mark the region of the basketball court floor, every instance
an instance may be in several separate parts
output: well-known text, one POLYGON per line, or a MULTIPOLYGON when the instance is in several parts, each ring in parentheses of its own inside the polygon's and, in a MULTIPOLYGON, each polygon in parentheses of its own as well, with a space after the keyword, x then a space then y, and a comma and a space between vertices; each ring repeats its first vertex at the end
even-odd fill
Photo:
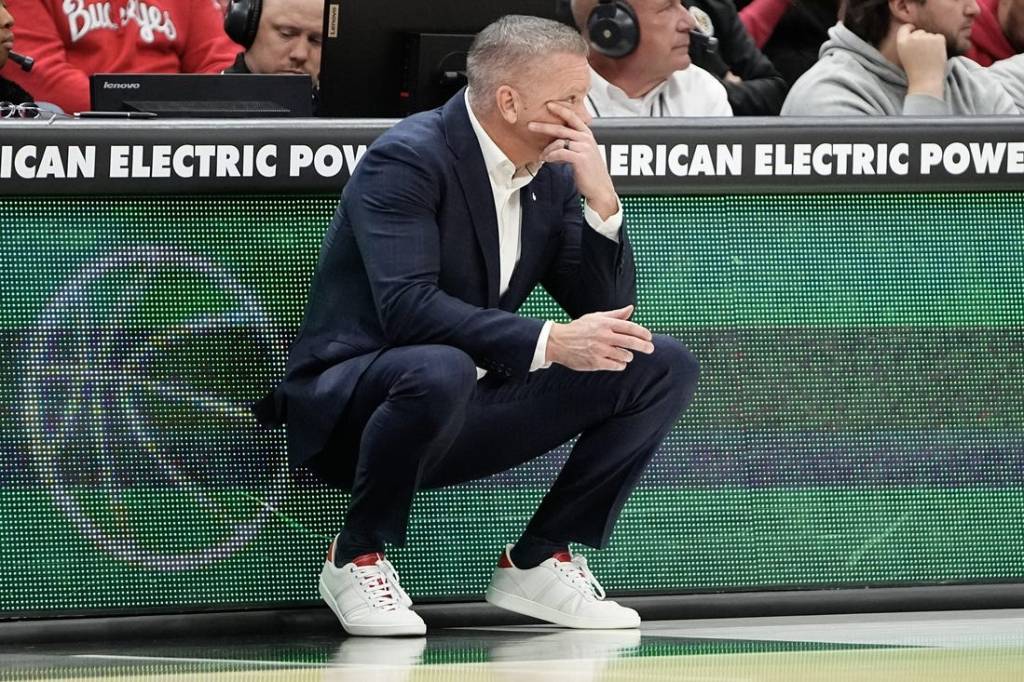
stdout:
POLYGON ((561 680, 572 682, 741 682, 748 681, 907 682, 1021 682, 1024 678, 1024 610, 995 610, 698 620, 650 621, 634 631, 573 631, 538 625, 432 629, 425 638, 385 639, 345 637, 339 628, 319 627, 309 631, 237 636, 228 631, 195 638, 165 637, 111 641, 96 637, 85 643, 0 645, 0 680, 234 680, 279 681, 331 680, 359 682, 535 682, 561 680))

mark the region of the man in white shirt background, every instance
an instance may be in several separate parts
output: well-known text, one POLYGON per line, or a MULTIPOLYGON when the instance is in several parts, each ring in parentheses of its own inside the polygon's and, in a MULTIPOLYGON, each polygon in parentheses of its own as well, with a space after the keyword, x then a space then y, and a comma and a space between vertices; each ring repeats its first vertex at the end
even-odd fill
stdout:
POLYGON ((726 90, 713 75, 691 63, 689 52, 692 31, 696 25, 688 9, 678 0, 572 0, 573 20, 590 43, 591 89, 586 101, 587 110, 595 117, 641 116, 645 117, 732 116, 726 90))

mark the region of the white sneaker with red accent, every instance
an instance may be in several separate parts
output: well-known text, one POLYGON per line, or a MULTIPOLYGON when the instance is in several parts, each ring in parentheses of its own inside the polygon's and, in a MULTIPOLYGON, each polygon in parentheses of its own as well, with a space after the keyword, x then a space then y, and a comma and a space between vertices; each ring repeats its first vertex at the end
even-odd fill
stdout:
POLYGON ((501 557, 486 593, 486 601, 496 606, 545 621, 572 628, 601 629, 636 628, 640 625, 640 617, 636 611, 605 599, 605 592, 588 568, 585 557, 561 551, 532 569, 516 569, 509 556, 510 544, 501 557))
POLYGON ((319 593, 337 617, 345 631, 352 635, 375 636, 394 636, 425 635, 426 629, 424 621, 409 608, 413 602, 400 586, 398 576, 393 566, 379 553, 363 554, 338 569, 333 560, 335 543, 333 541, 319 578, 319 593))

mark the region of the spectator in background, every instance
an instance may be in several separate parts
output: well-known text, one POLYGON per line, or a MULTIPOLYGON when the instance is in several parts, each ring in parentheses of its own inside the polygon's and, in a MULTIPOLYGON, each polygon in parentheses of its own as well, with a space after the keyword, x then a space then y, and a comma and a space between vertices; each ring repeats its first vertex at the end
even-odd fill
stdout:
POLYGON ((1024 51, 1024 0, 978 0, 979 12, 971 36, 971 46, 965 55, 983 66, 989 66, 997 61, 1006 59, 1024 51))
POLYGON ((320 64, 324 4, 322 0, 231 0, 224 24, 226 33, 246 50, 238 53, 234 63, 224 73, 295 74, 308 74, 312 78, 314 87, 318 87, 320 64))
POLYGON ((1016 109, 1008 95, 992 77, 962 55, 970 46, 969 35, 979 8, 975 0, 847 0, 842 21, 829 30, 829 40, 822 47, 821 58, 793 87, 783 107, 783 115, 966 115, 1016 114, 1016 109))
POLYGON ((692 63, 714 75, 725 87, 733 115, 777 115, 780 111, 789 86, 770 61, 757 47, 740 21, 733 0, 685 0, 698 27, 702 33, 717 40, 717 48, 709 50, 707 40, 696 40, 692 33, 689 53, 692 63))
MULTIPOLYGON (((10 52, 13 46, 14 38, 13 28, 14 24, 14 17, 7 8, 5 0, 0 0, 0 74, 8 61, 10 52)), ((32 102, 32 96, 17 84, 0 75, 0 102, 18 105, 32 102)), ((18 68, 16 64, 11 68, 18 68)))
POLYGON ((690 32, 696 25, 687 8, 678 0, 611 0, 572 0, 572 12, 575 23, 590 43, 591 88, 586 101, 587 110, 595 117, 610 116, 732 116, 725 87, 711 73, 691 64, 689 54, 690 32))
POLYGON ((123 72, 178 73, 218 73, 231 64, 236 48, 223 31, 221 17, 214 0, 28 0, 6 0, 11 9, 19 18, 19 51, 36 58, 35 68, 27 73, 5 70, 4 75, 30 91, 38 98, 53 102, 69 113, 90 109, 89 75, 96 73, 123 72))
POLYGON ((792 84, 817 61, 821 45, 828 39, 828 29, 837 22, 839 7, 839 0, 738 0, 740 18, 756 44, 779 71, 788 84, 792 84))

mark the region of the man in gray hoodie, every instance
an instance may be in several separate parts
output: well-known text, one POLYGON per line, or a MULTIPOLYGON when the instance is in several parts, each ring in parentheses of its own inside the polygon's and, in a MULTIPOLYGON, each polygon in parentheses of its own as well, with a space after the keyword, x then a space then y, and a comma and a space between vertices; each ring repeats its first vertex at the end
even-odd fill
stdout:
POLYGON ((971 28, 978 11, 977 0, 847 0, 840 23, 829 30, 829 40, 822 45, 818 62, 795 83, 783 105, 782 115, 806 116, 907 115, 983 115, 1016 114, 1017 110, 1007 93, 989 74, 961 56, 968 48, 971 28))

